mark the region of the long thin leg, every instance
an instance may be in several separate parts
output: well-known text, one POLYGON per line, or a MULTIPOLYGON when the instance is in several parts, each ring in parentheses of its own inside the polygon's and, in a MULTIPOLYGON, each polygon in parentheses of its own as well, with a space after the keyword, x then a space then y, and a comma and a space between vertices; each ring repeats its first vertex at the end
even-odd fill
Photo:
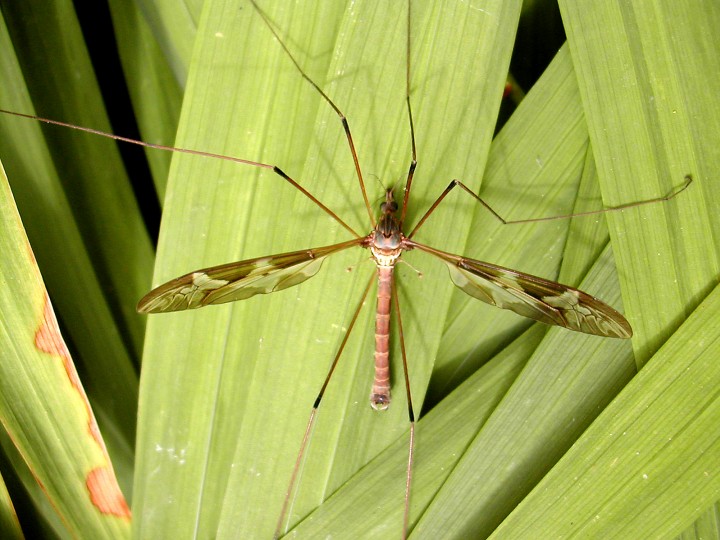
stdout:
POLYGON ((32 115, 0 109, 0 113, 33 120, 49 124, 68 128, 100 136, 122 142, 156 150, 181 153, 210 158, 220 159, 236 163, 248 165, 271 170, 298 190, 347 230, 356 238, 362 237, 338 216, 295 180, 288 175, 277 166, 230 156, 191 149, 174 147, 141 141, 90 128, 32 115))
MULTIPOLYGON (((407 538, 409 526, 410 508, 410 499, 414 458, 415 434, 415 418, 413 409, 408 367, 400 307, 395 279, 391 279, 392 297, 398 324, 398 332, 400 344, 407 401, 408 415, 410 426, 409 435, 408 458, 406 469, 402 538, 403 540, 407 538)), ((410 96, 411 68, 411 0, 407 0, 406 57, 406 101, 410 131, 412 157, 408 172, 405 188, 400 220, 401 225, 404 222, 415 169, 417 165, 417 151, 413 117, 410 96)))
POLYGON ((674 198, 690 186, 693 180, 691 175, 686 175, 682 186, 673 189, 666 195, 650 199, 628 203, 617 206, 596 210, 563 215, 519 220, 506 220, 501 216, 487 203, 464 184, 458 180, 453 180, 435 201, 411 232, 407 237, 412 239, 412 237, 444 199, 455 187, 459 187, 479 202, 503 224, 515 224, 565 219, 576 217, 592 215, 622 210, 653 203, 668 201, 674 198))
POLYGON ((411 66, 411 0, 407 1, 407 20, 406 43, 406 100, 409 124, 410 130, 412 158, 408 173, 401 212, 400 223, 402 224, 405 219, 414 172, 417 165, 417 158, 416 143, 412 110, 410 96, 411 66))
POLYGON ((403 532, 402 536, 403 540, 407 537, 409 524, 410 499, 412 479, 412 472, 414 461, 415 431, 415 417, 413 409, 407 359, 404 338, 399 301, 395 282, 393 279, 392 284, 392 296, 398 323, 398 332, 402 356, 404 377, 407 400, 408 412, 408 416, 410 424, 410 429, 405 488, 404 505, 403 532))
POLYGON ((291 476, 275 531, 274 538, 279 538, 284 534, 283 529, 284 523, 295 487, 300 468, 310 437, 320 403, 332 376, 335 370, 359 315, 361 309, 364 304, 375 276, 374 272, 370 277, 361 298, 353 315, 344 337, 329 369, 328 373, 318 394, 313 404, 312 408, 296 460, 291 476))
POLYGON ((347 119, 340 109, 330 98, 304 71, 271 24, 267 16, 260 8, 254 0, 250 0, 253 6, 271 32, 275 37, 287 55, 301 75, 308 83, 312 85, 315 89, 332 108, 338 116, 341 121, 350 149, 352 155, 357 176, 362 194, 372 227, 376 226, 375 216, 369 202, 357 153, 347 119))

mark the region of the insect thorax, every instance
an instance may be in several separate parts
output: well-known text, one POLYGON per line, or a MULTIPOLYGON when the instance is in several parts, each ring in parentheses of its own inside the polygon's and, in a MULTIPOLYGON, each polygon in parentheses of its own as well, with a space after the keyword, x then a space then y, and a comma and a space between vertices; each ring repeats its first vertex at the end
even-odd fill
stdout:
POLYGON ((403 249, 404 237, 400 229, 400 225, 393 213, 385 213, 380 219, 375 229, 367 238, 367 243, 377 264, 384 267, 393 267, 402 253, 403 249))

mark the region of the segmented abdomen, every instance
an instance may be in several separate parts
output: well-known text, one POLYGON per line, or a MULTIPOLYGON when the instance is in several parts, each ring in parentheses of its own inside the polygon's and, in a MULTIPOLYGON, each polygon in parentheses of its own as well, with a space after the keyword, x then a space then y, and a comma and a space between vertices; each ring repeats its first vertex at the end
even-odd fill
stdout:
POLYGON ((375 375, 371 392, 371 406, 378 410, 385 410, 390 404, 390 377, 389 354, 389 338, 393 266, 378 266, 378 280, 377 303, 375 335, 375 375))

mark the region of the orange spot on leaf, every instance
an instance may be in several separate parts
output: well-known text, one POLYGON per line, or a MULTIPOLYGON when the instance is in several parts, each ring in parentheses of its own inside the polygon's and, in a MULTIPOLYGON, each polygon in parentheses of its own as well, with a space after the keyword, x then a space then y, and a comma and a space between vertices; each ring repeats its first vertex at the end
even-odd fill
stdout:
POLYGON ((104 514, 108 514, 127 519, 131 518, 131 512, 118 485, 112 469, 108 467, 98 467, 90 472, 87 477, 86 485, 91 497, 92 503, 104 514))
POLYGON ((43 319, 35 335, 35 345, 41 351, 53 355, 63 357, 64 360, 69 360, 70 355, 68 350, 60 333, 57 321, 49 299, 46 294, 43 312, 43 319))

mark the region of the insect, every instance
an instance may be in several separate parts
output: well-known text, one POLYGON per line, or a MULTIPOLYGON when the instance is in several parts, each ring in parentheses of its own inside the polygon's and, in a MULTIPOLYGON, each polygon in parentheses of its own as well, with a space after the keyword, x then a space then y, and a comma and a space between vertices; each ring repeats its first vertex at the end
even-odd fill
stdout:
MULTIPOLYGON (((394 274, 394 270, 403 252, 415 249, 436 257, 447 265, 452 282, 467 294, 487 303, 545 323, 604 337, 630 338, 633 330, 623 316, 605 303, 578 289, 495 265, 449 253, 414 240, 415 234, 449 193, 457 186, 484 204, 464 183, 453 181, 406 235, 404 230, 413 179, 417 163, 410 96, 410 70, 406 82, 412 154, 402 199, 397 201, 392 189, 387 190, 377 219, 371 208, 351 132, 339 107, 305 73, 283 43, 262 11, 254 6, 300 72, 340 116, 355 165, 355 169, 372 230, 368 235, 361 235, 311 195, 305 194, 356 238, 336 244, 250 259, 194 271, 154 288, 138 303, 138 311, 145 313, 159 313, 185 310, 236 301, 293 287, 315 276, 327 258, 346 249, 361 247, 370 250, 377 269, 377 306, 375 326, 375 374, 370 393, 371 407, 384 411, 390 404, 390 313, 395 310, 399 329, 410 427, 409 457, 407 467, 403 536, 407 535, 415 431, 415 415, 412 404, 394 274)), ((275 535, 281 534, 293 489, 319 405, 339 357, 339 352, 314 406, 288 490, 275 535)), ((297 181, 277 166, 272 166, 274 173, 299 188, 297 181)))
MULTIPOLYGON (((454 275, 456 284, 465 290, 467 290, 469 280, 475 279, 476 274, 475 273, 478 269, 473 261, 468 261, 470 266, 466 268, 462 267, 463 264, 461 260, 449 258, 446 254, 435 252, 430 252, 440 257, 445 257, 446 262, 452 265, 456 268, 456 272, 454 275), (469 275, 464 273, 469 271, 469 275)), ((483 266, 484 270, 491 272, 489 279, 491 284, 494 280, 498 280, 502 277, 506 278, 507 282, 504 283, 505 287, 512 285, 512 284, 517 285, 523 288, 522 283, 527 283, 527 287, 538 286, 538 282, 530 281, 523 282, 522 280, 526 279, 524 275, 515 273, 509 273, 504 270, 499 270, 491 266, 483 266), (494 270, 495 274, 491 274, 494 270)), ((149 306, 152 300, 160 302, 167 299, 167 296, 164 296, 163 290, 168 291, 161 286, 160 290, 156 290, 155 292, 150 294, 145 305, 149 306)), ((570 300, 572 300, 574 293, 572 289, 566 288, 563 289, 553 288, 551 284, 551 289, 544 291, 551 293, 548 296, 562 297, 560 293, 566 293, 570 294, 570 300)), ((610 313, 610 320, 616 322, 621 321, 618 327, 624 330, 623 334, 629 333, 622 323, 623 319, 617 319, 615 311, 606 311, 606 307, 602 307, 600 308, 603 313, 610 313)), ((516 298, 514 297, 507 297, 506 300, 508 302, 518 309, 520 305, 527 307, 527 302, 517 303, 516 298)), ((310 257, 308 252, 306 250, 304 262, 310 264, 317 260, 317 255, 321 252, 313 252, 314 259, 310 257)), ((265 262, 268 263, 279 264, 280 258, 265 258, 265 262)), ((201 280, 203 274, 209 277, 213 272, 207 268, 205 271, 201 271, 199 277, 201 280)), ((418 244, 412 244, 408 243, 403 247, 408 248, 418 248, 418 244)), ((239 263, 235 263, 234 268, 239 271, 243 265, 239 263)), ((594 300, 585 299, 585 303, 590 303, 594 305, 604 306, 601 304, 593 304, 594 300)), ((186 278, 185 285, 187 285, 189 279, 190 283, 194 283, 195 278, 186 278)), ((392 206, 392 202, 390 200, 386 200, 386 210, 388 206, 392 206)), ((353 245, 360 245, 360 241, 356 242, 353 242, 353 245)), ((253 260, 256 267, 259 262, 258 260, 253 260)), ((419 218, 420 216, 416 214, 415 219, 419 218)), ((528 300, 531 306, 533 301, 528 300)), ((282 270, 277 271, 282 275, 282 270)), ((421 155, 421 167, 423 163, 421 155)), ((302 261, 296 263, 302 265, 302 261)), ((479 290, 483 290, 481 286, 479 290)), ((263 293, 267 291, 259 291, 263 293)), ((287 278, 287 273, 285 275, 287 278)))

